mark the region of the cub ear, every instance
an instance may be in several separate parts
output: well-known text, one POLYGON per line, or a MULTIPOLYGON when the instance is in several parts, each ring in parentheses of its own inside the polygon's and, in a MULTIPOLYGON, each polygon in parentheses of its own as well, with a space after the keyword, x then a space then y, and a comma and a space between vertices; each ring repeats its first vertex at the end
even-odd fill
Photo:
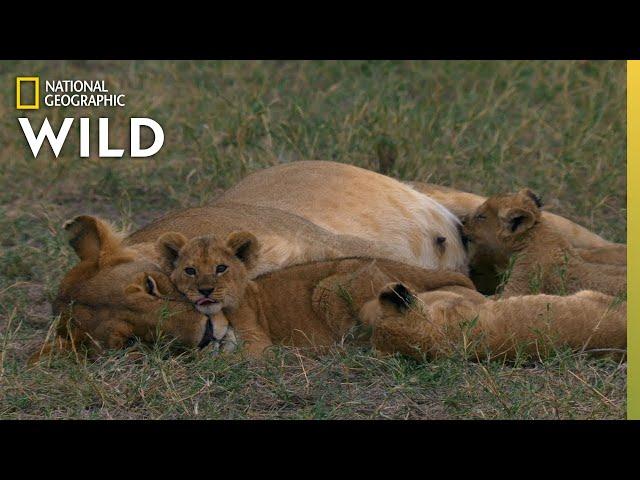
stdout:
POLYGON ((155 271, 138 275, 125 289, 125 294, 131 295, 138 294, 143 292, 149 295, 166 300, 177 300, 181 299, 181 295, 172 283, 168 276, 163 273, 155 271))
POLYGON ((521 197, 527 198, 533 201, 536 207, 538 208, 542 208, 543 204, 540 197, 534 192, 531 189, 527 188, 526 188, 519 190, 518 195, 521 197))
POLYGON ((156 242, 156 250, 161 257, 162 267, 168 271, 173 270, 177 258, 182 247, 186 244, 188 240, 183 234, 176 232, 167 232, 159 237, 156 242))
POLYGON ((416 297, 414 293, 407 287, 401 283, 390 283, 381 290, 378 296, 380 303, 382 307, 390 307, 399 312, 404 312, 414 304, 416 297))
POLYGON ((506 236, 509 236, 522 233, 530 229, 535 223, 539 214, 523 208, 517 207, 504 207, 499 210, 499 220, 506 236))
POLYGON ((227 239, 227 247, 231 249, 236 257, 240 259, 244 264, 248 271, 254 268, 258 260, 258 254, 260 245, 256 237, 252 233, 244 231, 239 231, 235 232, 232 232, 227 239))
POLYGON ((85 215, 80 215, 64 223, 63 228, 67 231, 69 243, 81 260, 99 263, 101 259, 107 254, 116 250, 121 245, 122 237, 117 231, 106 222, 96 217, 85 215))

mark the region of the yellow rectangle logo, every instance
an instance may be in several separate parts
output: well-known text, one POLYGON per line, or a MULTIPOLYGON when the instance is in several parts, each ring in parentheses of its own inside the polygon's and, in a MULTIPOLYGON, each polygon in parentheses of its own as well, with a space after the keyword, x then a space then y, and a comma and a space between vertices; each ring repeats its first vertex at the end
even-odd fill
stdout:
POLYGON ((39 77, 16 77, 16 109, 21 110, 35 110, 39 109, 39 77), (23 83, 30 82, 34 83, 34 104, 23 104, 21 101, 21 84, 23 83))

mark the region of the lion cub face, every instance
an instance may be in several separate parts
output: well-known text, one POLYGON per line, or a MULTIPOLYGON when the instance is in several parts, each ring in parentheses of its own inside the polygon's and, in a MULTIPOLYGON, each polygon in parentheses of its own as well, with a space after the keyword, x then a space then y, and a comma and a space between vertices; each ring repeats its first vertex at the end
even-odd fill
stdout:
POLYGON ((215 315, 223 309, 235 309, 244 294, 249 279, 248 272, 255 265, 259 246, 256 237, 248 232, 234 232, 224 241, 212 235, 197 237, 189 240, 178 232, 170 232, 161 236, 157 241, 156 247, 163 260, 165 268, 171 271, 170 278, 176 288, 192 302, 197 310, 206 315, 215 315))
POLYGON ((504 260, 525 242, 529 233, 539 220, 541 215, 540 208, 542 204, 539 198, 529 189, 524 189, 514 194, 499 195, 488 198, 471 216, 463 221, 463 232, 469 242, 471 256, 488 255, 504 260))

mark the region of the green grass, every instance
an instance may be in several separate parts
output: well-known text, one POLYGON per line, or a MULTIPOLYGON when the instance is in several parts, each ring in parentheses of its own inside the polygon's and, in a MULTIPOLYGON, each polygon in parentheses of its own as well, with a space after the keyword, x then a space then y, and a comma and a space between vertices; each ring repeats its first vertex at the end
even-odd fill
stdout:
POLYGON ((393 151, 398 157, 389 174, 403 179, 429 181, 487 195, 528 185, 541 196, 547 206, 613 241, 626 241, 626 95, 625 62, 0 62, 0 413, 1 418, 624 418, 627 365, 560 352, 544 362, 510 365, 493 362, 473 363, 454 358, 422 364, 403 358, 379 359, 367 350, 337 347, 325 356, 283 347, 275 360, 263 365, 253 365, 236 356, 217 358, 196 354, 169 357, 157 346, 140 358, 118 352, 91 362, 59 357, 52 365, 27 368, 24 362, 45 338, 52 320, 49 305, 62 275, 76 260, 60 231, 63 220, 80 213, 99 214, 126 228, 136 228, 172 208, 203 204, 250 172, 276 163, 304 159, 332 159, 374 169, 393 151), (14 89, 17 75, 37 75, 51 79, 104 79, 110 90, 127 93, 127 108, 116 110, 49 109, 19 113, 40 121, 46 114, 57 128, 65 116, 110 116, 112 147, 127 147, 130 116, 150 116, 163 126, 166 138, 162 151, 151 159, 79 159, 77 124, 73 128, 58 160, 49 150, 34 160, 18 125, 14 89))

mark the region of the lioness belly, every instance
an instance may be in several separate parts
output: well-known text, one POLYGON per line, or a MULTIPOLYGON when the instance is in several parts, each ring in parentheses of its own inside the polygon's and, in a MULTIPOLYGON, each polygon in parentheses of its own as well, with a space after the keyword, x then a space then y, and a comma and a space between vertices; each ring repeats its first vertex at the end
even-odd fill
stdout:
POLYGON ((258 172, 247 177, 220 197, 220 202, 237 202, 276 208, 296 214, 334 233, 353 235, 383 245, 395 253, 395 257, 409 263, 428 268, 443 268, 462 271, 466 271, 466 258, 458 230, 458 222, 455 216, 436 201, 389 177, 349 165, 331 162, 309 161, 278 166, 258 172), (446 237, 446 249, 438 249, 435 242, 437 237, 446 237))

